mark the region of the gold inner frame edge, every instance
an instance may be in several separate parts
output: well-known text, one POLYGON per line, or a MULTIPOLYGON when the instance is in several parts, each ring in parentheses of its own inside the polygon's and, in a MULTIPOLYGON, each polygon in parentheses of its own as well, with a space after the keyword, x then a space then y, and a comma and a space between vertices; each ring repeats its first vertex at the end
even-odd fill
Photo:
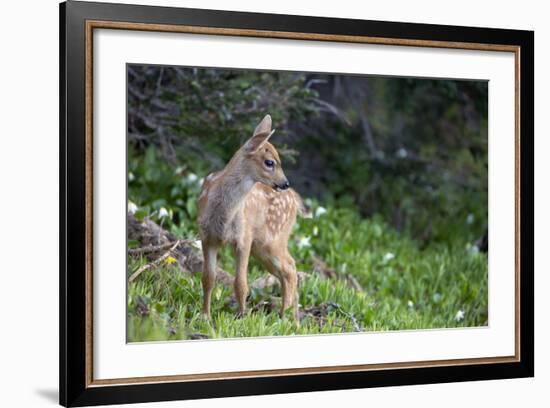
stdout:
POLYGON ((85 388, 119 385, 231 379, 276 376, 291 376, 296 375, 431 367, 454 366, 477 364, 511 363, 521 361, 520 348, 520 180, 520 46, 512 45, 458 42, 377 37, 261 30, 141 23, 99 20, 86 20, 85 29, 85 158, 85 195, 86 199, 85 218, 85 264, 86 308, 85 328, 86 332, 85 359, 85 388), (513 52, 515 60, 515 334, 515 354, 511 356, 471 358, 388 363, 293 368, 283 369, 222 372, 178 375, 97 379, 93 379, 93 33, 93 29, 115 29, 137 31, 162 32, 247 37, 303 40, 419 47, 473 50, 501 52, 513 52))

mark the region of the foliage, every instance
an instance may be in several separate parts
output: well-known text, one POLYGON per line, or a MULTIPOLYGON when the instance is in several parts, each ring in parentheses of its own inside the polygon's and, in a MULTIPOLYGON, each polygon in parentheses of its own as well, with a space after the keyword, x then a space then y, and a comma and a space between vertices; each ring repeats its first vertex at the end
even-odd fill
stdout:
POLYGON ((153 145, 160 150, 165 158, 173 163, 182 162, 193 167, 196 172, 204 171, 206 166, 221 167, 228 161, 233 153, 252 133, 262 112, 269 111, 280 134, 285 134, 289 121, 302 121, 316 111, 314 103, 317 94, 313 89, 304 86, 305 75, 301 73, 286 73, 254 71, 182 68, 130 65, 128 69, 128 131, 130 143, 140 149, 153 145))
MULTIPOLYGON (((138 218, 150 217, 180 238, 196 238, 196 201, 202 180, 209 172, 221 169, 266 112, 271 114, 277 131, 272 141, 282 154, 286 174, 317 215, 312 220, 300 219, 289 245, 300 270, 309 274, 300 286, 300 301, 304 315, 301 329, 278 317, 279 287, 251 291, 248 315, 236 320, 236 306, 231 289, 218 284, 213 297, 213 325, 200 317, 201 291, 200 276, 183 274, 169 263, 145 272, 128 287, 128 336, 131 341, 345 332, 356 330, 388 330, 487 325, 487 254, 479 253, 473 242, 487 231, 487 82, 373 77, 225 69, 204 69, 130 65, 128 69, 128 206, 138 218), (351 289, 343 280, 322 278, 313 271, 314 257, 320 257, 341 276, 352 275, 363 290, 351 289)), ((227 248, 220 254, 223 269, 233 272, 233 257, 227 248)), ((255 261, 250 262, 249 283, 266 274, 255 261)), ((129 275, 147 261, 129 257, 129 275)))
MULTIPOLYGON (((297 262, 298 269, 308 273, 299 290, 301 309, 307 311, 300 328, 296 328, 291 320, 279 318, 280 287, 252 290, 248 303, 249 313, 241 319, 236 318, 237 306, 232 296, 232 288, 218 284, 213 294, 212 308, 213 324, 203 319, 200 312, 202 293, 200 275, 184 274, 167 263, 161 267, 144 273, 135 281, 129 284, 128 308, 129 318, 128 335, 130 341, 144 341, 176 339, 262 336, 350 332, 358 329, 370 331, 482 326, 487 324, 487 255, 479 252, 475 246, 448 246, 437 243, 421 249, 416 241, 386 225, 380 217, 362 219, 353 208, 322 208, 314 201, 313 210, 316 215, 313 219, 300 219, 290 241, 290 249, 297 262), (343 280, 325 279, 312 271, 312 258, 319 254, 340 275, 353 274, 364 291, 351 290, 343 280), (274 310, 263 305, 275 302, 274 310)), ((183 236, 193 236, 195 229, 193 223, 183 222, 180 226, 173 225, 172 230, 183 236)), ((266 275, 266 271, 253 261, 249 271, 249 283, 266 275)), ((226 270, 233 271, 233 255, 226 249, 220 255, 220 264, 226 270)), ((130 258, 128 274, 136 270, 147 260, 130 258)))
POLYGON ((364 217, 379 214, 396 229, 408 232, 421 241, 473 240, 482 235, 487 225, 487 86, 486 82, 437 80, 402 78, 328 77, 326 88, 320 90, 321 97, 329 98, 339 108, 338 115, 327 116, 321 123, 312 123, 303 129, 295 148, 301 152, 299 165, 288 177, 300 179, 305 174, 311 187, 305 190, 325 201, 336 198, 353 202, 364 217), (340 83, 337 87, 332 83, 336 80, 340 83), (335 88, 341 89, 334 96, 335 88))
POLYGON ((135 215, 139 219, 149 216, 158 221, 161 209, 165 209, 169 216, 163 218, 162 223, 166 221, 168 226, 185 222, 195 225, 197 198, 202 181, 197 175, 188 171, 182 166, 175 167, 160 158, 154 146, 149 146, 142 155, 136 154, 130 145, 128 159, 128 194, 130 201, 139 207, 135 215))
MULTIPOLYGON (((483 81, 437 80, 224 69, 207 69, 130 65, 128 69, 128 135, 132 158, 142 159, 153 148, 172 168, 199 174, 221 169, 234 152, 251 134, 254 127, 265 113, 271 113, 277 131, 274 141, 285 160, 285 170, 293 185, 304 195, 335 204, 333 200, 353 202, 364 217, 379 214, 397 230, 408 232, 423 243, 430 241, 475 240, 485 233, 487 225, 487 105, 488 85, 483 81)), ((167 199, 163 194, 150 199, 167 199)))

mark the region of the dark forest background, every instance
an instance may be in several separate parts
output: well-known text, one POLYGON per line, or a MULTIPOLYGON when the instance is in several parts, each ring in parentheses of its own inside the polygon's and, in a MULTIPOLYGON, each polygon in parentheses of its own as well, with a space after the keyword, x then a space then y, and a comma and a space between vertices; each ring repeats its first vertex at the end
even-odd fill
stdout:
POLYGON ((129 65, 128 70, 128 130, 130 178, 139 178, 139 184, 130 179, 130 189, 141 203, 150 205, 151 209, 170 208, 175 223, 195 213, 192 202, 186 202, 185 191, 178 191, 174 177, 192 174, 203 177, 210 171, 221 169, 237 149, 251 134, 258 121, 268 112, 272 115, 276 133, 272 140, 282 155, 285 171, 297 191, 305 197, 315 198, 327 204, 354 207, 362 217, 379 216, 397 230, 423 243, 432 242, 475 241, 485 234, 487 219, 487 115, 488 87, 485 81, 442 80, 284 72, 263 72, 249 70, 209 69, 129 65))

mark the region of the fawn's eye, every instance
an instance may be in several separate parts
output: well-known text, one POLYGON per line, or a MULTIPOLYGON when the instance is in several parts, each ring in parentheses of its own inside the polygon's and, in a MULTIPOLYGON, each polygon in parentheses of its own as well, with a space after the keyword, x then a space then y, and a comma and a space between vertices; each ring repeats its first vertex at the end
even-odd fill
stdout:
POLYGON ((265 160, 264 163, 268 168, 273 168, 274 166, 274 161, 270 160, 265 160))

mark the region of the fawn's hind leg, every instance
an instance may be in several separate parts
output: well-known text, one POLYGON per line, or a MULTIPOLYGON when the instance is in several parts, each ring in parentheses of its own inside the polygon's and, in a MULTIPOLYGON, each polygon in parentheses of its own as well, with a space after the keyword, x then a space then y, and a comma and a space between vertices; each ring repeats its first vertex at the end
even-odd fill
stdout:
POLYGON ((294 259, 287 253, 286 260, 283 262, 280 274, 280 279, 282 287, 282 301, 281 316, 284 317, 284 313, 289 307, 293 307, 293 317, 299 327, 300 322, 299 318, 298 291, 298 276, 294 259))
POLYGON ((299 315, 298 294, 298 276, 294 260, 288 251, 282 251, 278 248, 263 247, 261 250, 255 251, 255 255, 259 258, 271 274, 278 278, 281 284, 282 292, 282 298, 281 317, 284 317, 285 312, 289 307, 293 307, 293 316, 295 321, 298 326, 300 325, 299 315))
POLYGON ((203 242, 203 270, 202 275, 203 297, 203 314, 209 319, 211 319, 210 304, 211 306, 211 295, 215 284, 217 263, 217 254, 218 250, 217 246, 207 244, 206 242, 203 242))

